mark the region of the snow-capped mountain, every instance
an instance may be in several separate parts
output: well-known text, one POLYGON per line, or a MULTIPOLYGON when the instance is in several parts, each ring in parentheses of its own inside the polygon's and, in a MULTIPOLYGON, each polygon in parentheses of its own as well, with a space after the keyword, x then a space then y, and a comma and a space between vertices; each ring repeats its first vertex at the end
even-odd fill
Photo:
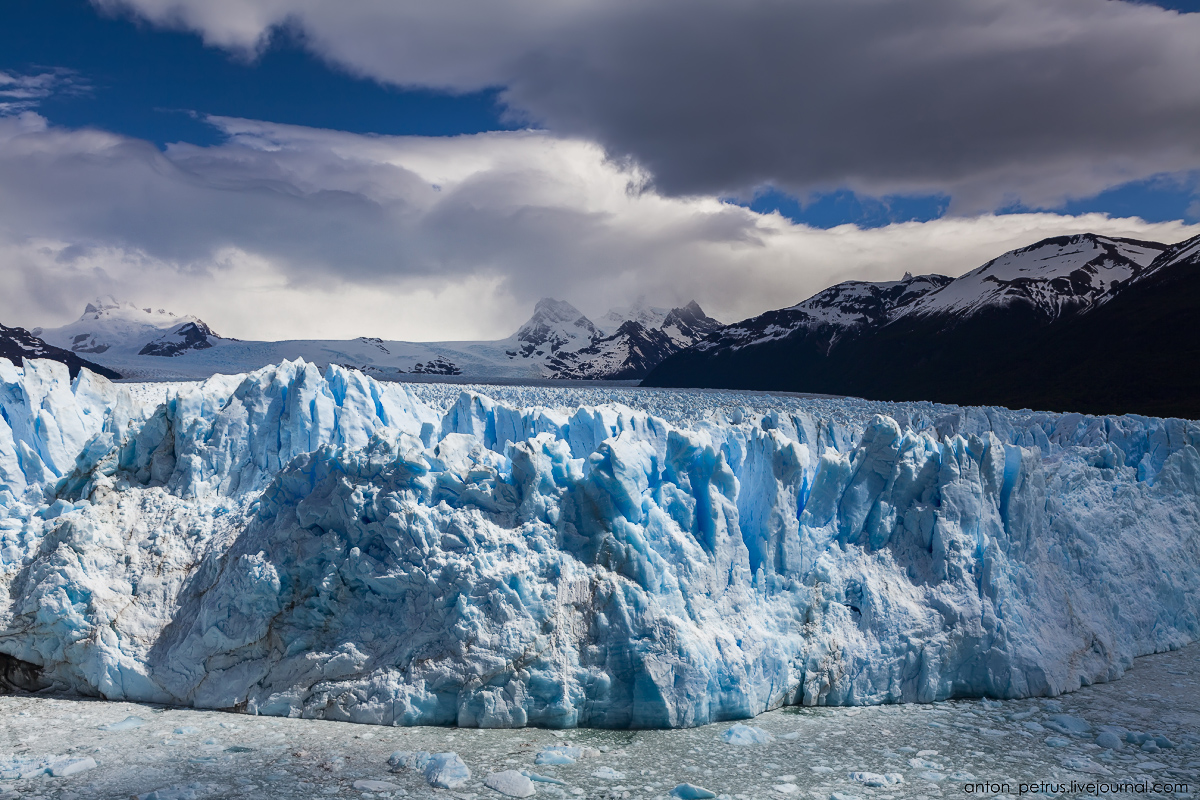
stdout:
POLYGON ((405 374, 463 376, 484 379, 635 379, 645 376, 658 362, 721 327, 694 302, 682 308, 662 309, 639 302, 628 308, 610 310, 598 326, 568 302, 545 297, 537 303, 531 316, 512 336, 497 341, 459 342, 403 342, 363 336, 353 340, 297 340, 274 342, 241 341, 216 335, 204 321, 105 297, 89 303, 79 321, 40 333, 49 343, 83 354, 130 378, 202 378, 217 373, 238 373, 296 357, 318 364, 336 364, 361 369, 377 377, 392 378, 405 374))
POLYGON ((72 376, 78 375, 79 369, 85 367, 108 378, 119 378, 119 374, 109 369, 81 357, 75 353, 52 345, 25 329, 18 327, 7 327, 0 323, 0 359, 6 359, 19 366, 23 359, 47 359, 60 362, 67 366, 72 376))
POLYGON ((659 329, 663 328, 667 318, 673 309, 651 306, 646 302, 644 297, 640 297, 632 306, 610 309, 597 323, 597 327, 607 336, 612 336, 625 322, 634 321, 648 329, 659 329))
POLYGON ((560 355, 565 356, 587 346, 601 334, 593 323, 570 303, 549 298, 544 298, 536 304, 532 317, 524 323, 513 337, 518 354, 524 358, 545 357, 551 360, 560 355))
POLYGON ((672 309, 664 318, 659 328, 674 343, 681 348, 690 346, 722 327, 721 323, 705 314, 699 305, 693 299, 685 307, 672 309))
POLYGON ((121 302, 111 296, 105 296, 88 303, 80 319, 65 326, 48 329, 34 329, 34 333, 52 345, 78 353, 96 355, 110 353, 117 354, 174 355, 173 350, 190 349, 202 349, 208 338, 216 336, 200 319, 190 316, 178 316, 161 308, 141 307, 129 302, 121 302), (185 340, 189 343, 179 348, 172 348, 171 344, 185 340), (203 332, 198 339, 189 326, 203 332), (160 345, 151 344, 163 339, 160 345), (149 347, 151 352, 141 353, 149 347))
POLYGON ((1030 246, 1009 252, 927 294, 906 306, 901 313, 922 316, 944 315, 961 319, 984 310, 1019 305, 1029 307, 1048 319, 1085 309, 1111 289, 1138 279, 1168 246, 1157 243, 1084 234, 1047 239, 1030 246))
POLYGON ((1200 354, 1194 320, 1200 312, 1200 293, 1189 288, 1199 280, 1200 238, 1174 245, 1086 234, 1048 239, 1003 255, 956 279, 933 275, 882 283, 847 282, 830 288, 793 307, 770 312, 717 330, 694 346, 664 360, 646 379, 646 385, 789 390, 894 400, 925 399, 966 404, 993 404, 1091 411, 1200 416, 1200 379, 1193 380, 1190 366, 1200 354))

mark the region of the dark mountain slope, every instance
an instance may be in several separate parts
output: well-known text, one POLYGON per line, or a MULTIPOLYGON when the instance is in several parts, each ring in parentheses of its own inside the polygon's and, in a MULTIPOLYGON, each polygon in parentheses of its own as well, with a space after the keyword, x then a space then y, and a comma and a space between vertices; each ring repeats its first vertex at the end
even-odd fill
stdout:
POLYGON ((23 328, 15 327, 10 328, 0 324, 0 358, 6 359, 20 366, 22 359, 47 359, 62 362, 67 366, 72 377, 77 376, 81 368, 86 368, 95 373, 111 379, 117 379, 121 377, 119 373, 84 359, 70 351, 50 345, 23 328))
MULTIPOLYGON (((1143 264, 1115 264, 1104 292, 1080 292, 1079 281, 1045 280, 1034 295, 1006 290, 990 302, 976 303, 958 280, 901 309, 883 324, 862 324, 830 343, 827 330, 812 326, 794 328, 786 334, 731 342, 729 331, 748 328, 748 322, 730 326, 660 364, 644 381, 644 385, 783 390, 851 395, 884 400, 927 400, 970 405, 998 405, 1100 413, 1137 413, 1200 418, 1200 344, 1195 327, 1200 320, 1200 237, 1170 248, 1143 264), (954 295, 954 309, 930 313, 940 303, 939 294, 954 295), (1057 286, 1064 300, 1050 296, 1057 286), (1126 276, 1116 280, 1118 267, 1126 276)), ((1062 241, 1049 240, 1013 253, 1021 255, 1063 245, 1062 241)), ((1031 269, 1063 271, 1062 264, 1039 267, 1046 258, 1025 258, 1031 269)), ((1073 237, 1070 245, 1088 244, 1087 237, 1073 237)))

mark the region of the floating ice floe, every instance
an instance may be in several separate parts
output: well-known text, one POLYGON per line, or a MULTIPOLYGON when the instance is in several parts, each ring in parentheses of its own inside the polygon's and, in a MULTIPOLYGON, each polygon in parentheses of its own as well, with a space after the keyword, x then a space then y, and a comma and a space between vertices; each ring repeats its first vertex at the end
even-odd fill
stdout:
POLYGON ((400 790, 400 786, 386 781, 369 779, 362 779, 354 782, 351 787, 356 790, 366 792, 388 792, 400 790))
POLYGON ((721 734, 722 740, 730 744, 747 746, 748 745, 766 744, 774 740, 773 735, 758 727, 747 726, 739 723, 734 725, 721 734))
POLYGON ((466 784, 470 779, 470 770, 457 753, 451 752, 432 754, 424 768, 424 772, 427 782, 435 788, 450 789, 456 789, 466 784))
POLYGON ((852 772, 848 774, 848 778, 852 781, 868 786, 877 788, 890 786, 902 783, 904 779, 902 774, 898 773, 885 773, 863 772, 852 772))
POLYGON ((536 791, 532 780, 518 770, 507 770, 488 774, 484 780, 484 784, 495 791, 506 796, 522 798, 534 795, 536 791))
POLYGON ((535 765, 561 765, 574 763, 581 758, 600 755, 600 751, 593 748, 560 745, 542 749, 535 757, 535 765))
POLYGON ((134 729, 145 725, 145 720, 140 717, 131 715, 120 721, 106 724, 99 726, 99 730, 112 731, 122 731, 134 729))
POLYGON ((431 753, 424 751, 396 751, 391 754, 388 760, 389 765, 396 769, 417 770, 424 770, 431 758, 431 753))

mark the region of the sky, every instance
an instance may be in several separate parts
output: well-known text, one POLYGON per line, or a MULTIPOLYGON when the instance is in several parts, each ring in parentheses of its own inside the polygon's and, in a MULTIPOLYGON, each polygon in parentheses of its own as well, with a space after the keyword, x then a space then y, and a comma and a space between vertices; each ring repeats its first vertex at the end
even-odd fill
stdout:
POLYGON ((0 6, 0 283, 0 324, 51 327, 77 318, 86 302, 101 294, 200 316, 222 335, 262 339, 371 336, 415 340, 501 338, 517 328, 541 296, 556 296, 593 315, 638 299, 669 307, 693 299, 725 322, 796 303, 839 280, 894 280, 906 272, 958 275, 1014 247, 1049 236, 1088 231, 1173 242, 1200 232, 1200 0, 1153 4, 1106 0, 471 0, 8 0, 0 6))

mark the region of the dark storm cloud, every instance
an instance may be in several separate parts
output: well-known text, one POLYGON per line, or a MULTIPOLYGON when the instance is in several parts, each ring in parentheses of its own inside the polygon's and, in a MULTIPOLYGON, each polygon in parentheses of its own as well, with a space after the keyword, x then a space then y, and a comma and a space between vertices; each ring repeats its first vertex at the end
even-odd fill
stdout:
POLYGON ((1051 204, 1066 196, 1086 195, 1133 177, 1193 167, 1200 161, 1200 18, 1104 0, 849 0, 724 2, 669 0, 646 4, 629 18, 605 16, 587 36, 525 57, 506 97, 554 130, 597 138, 616 153, 631 153, 655 175, 658 186, 669 192, 729 192, 769 183, 800 192, 848 185, 872 194, 938 192, 951 194, 961 209, 993 208, 1013 199, 1051 204))
POLYGON ((672 193, 743 193, 765 183, 800 193, 846 186, 869 193, 943 193, 952 195, 958 212, 994 208, 1016 201, 1048 205, 1142 177, 1200 166, 1200 14, 1183 15, 1154 6, 1106 0, 664 0, 653 2, 562 2, 448 0, 442 3, 364 2, 349 6, 300 0, 129 0, 123 4, 157 20, 198 28, 214 43, 251 48, 284 20, 304 30, 317 53, 362 74, 392 83, 462 89, 502 85, 514 113, 559 133, 599 140, 614 156, 631 156, 652 172, 659 188, 672 193))

